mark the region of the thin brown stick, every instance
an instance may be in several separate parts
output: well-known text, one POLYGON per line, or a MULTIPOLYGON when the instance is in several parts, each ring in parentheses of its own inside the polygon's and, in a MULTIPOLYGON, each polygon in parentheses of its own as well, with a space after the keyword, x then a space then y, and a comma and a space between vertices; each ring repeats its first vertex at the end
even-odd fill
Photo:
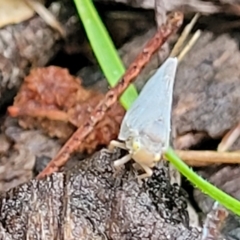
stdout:
POLYGON ((240 163, 240 152, 227 152, 207 151, 191 151, 185 150, 187 151, 179 150, 175 150, 176 154, 185 162, 189 165, 197 167, 198 166, 205 166, 210 165, 214 163, 224 163, 233 164, 240 163))
POLYGON ((62 25, 61 24, 55 17, 44 5, 44 4, 37 0, 25 0, 26 4, 34 10, 46 23, 54 29, 58 31, 64 39, 66 36, 66 32, 62 25))
POLYGON ((239 137, 240 135, 240 123, 236 126, 235 126, 228 132, 227 133, 222 139, 222 140, 218 146, 217 150, 220 152, 223 152, 228 150, 234 143, 239 137))
POLYGON ((169 16, 167 23, 161 27, 153 38, 148 42, 143 50, 137 57, 133 63, 130 66, 118 83, 115 87, 109 90, 105 97, 97 106, 93 111, 91 115, 87 121, 80 127, 78 129, 66 143, 59 152, 56 157, 52 159, 45 169, 37 176, 38 179, 51 174, 56 171, 62 166, 66 163, 70 156, 78 147, 82 142, 85 137, 92 131, 97 123, 102 120, 106 112, 118 99, 121 95, 127 88, 132 81, 136 78, 142 69, 149 61, 152 55, 157 51, 159 47, 163 45, 171 34, 172 34, 181 26, 183 19, 183 14, 180 12, 175 12, 169 16))
POLYGON ((21 108, 14 106, 10 106, 8 109, 8 111, 12 117, 23 116, 37 117, 46 118, 50 120, 59 121, 68 122, 69 120, 68 114, 63 111, 57 110, 38 108, 31 109, 27 108, 21 108))

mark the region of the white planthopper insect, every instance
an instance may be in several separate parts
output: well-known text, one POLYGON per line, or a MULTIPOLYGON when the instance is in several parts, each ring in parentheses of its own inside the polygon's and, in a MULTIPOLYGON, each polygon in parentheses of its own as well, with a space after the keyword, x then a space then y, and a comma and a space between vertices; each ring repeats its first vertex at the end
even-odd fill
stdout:
POLYGON ((115 147, 117 147, 128 150, 129 154, 120 159, 119 159, 114 162, 114 166, 117 167, 124 164, 132 159, 146 172, 137 178, 141 179, 152 176, 152 169, 157 162, 161 160, 162 155, 168 148, 170 139, 171 123, 172 100, 174 81, 178 62, 177 58, 169 57, 148 81, 140 93, 138 97, 127 112, 122 122, 118 138, 121 142, 113 140, 110 143, 109 149, 111 150, 115 147))

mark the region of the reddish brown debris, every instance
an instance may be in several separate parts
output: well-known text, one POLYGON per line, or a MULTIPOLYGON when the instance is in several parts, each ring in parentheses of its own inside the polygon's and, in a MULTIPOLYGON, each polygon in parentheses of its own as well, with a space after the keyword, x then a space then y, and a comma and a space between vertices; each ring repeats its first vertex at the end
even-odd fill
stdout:
POLYGON ((227 210, 216 202, 215 202, 212 209, 208 214, 204 224, 203 231, 202 239, 200 240, 211 240, 220 239, 221 231, 222 225, 223 227, 224 222, 229 214, 227 210))
MULTIPOLYGON (((52 137, 57 137, 66 141, 76 129, 76 127, 80 127, 83 122, 88 118, 92 110, 102 99, 104 95, 98 92, 86 90, 82 87, 80 79, 74 77, 69 74, 68 70, 53 66, 45 68, 40 68, 32 70, 29 76, 26 77, 20 90, 14 101, 14 105, 8 108, 9 114, 14 117, 19 117, 19 123, 22 127, 27 129, 40 128, 45 132, 52 137)), ((86 151, 90 153, 94 151, 98 145, 107 145, 112 139, 117 137, 121 121, 124 114, 124 110, 120 104, 116 103, 113 109, 110 109, 104 117, 102 122, 98 123, 96 127, 77 149, 80 151, 86 151)))
POLYGON ((151 57, 166 41, 181 25, 183 20, 183 14, 180 12, 175 12, 169 16, 167 21, 158 31, 152 39, 148 42, 143 50, 137 57, 120 80, 116 86, 109 90, 109 91, 92 112, 91 115, 85 123, 78 128, 78 129, 72 136, 65 144, 62 148, 57 155, 37 177, 37 178, 41 178, 47 175, 49 175, 56 171, 62 166, 66 163, 72 153, 77 150, 86 137, 94 130, 95 125, 101 121, 104 117, 109 108, 113 106, 121 95, 140 72, 144 66, 148 63, 151 57))

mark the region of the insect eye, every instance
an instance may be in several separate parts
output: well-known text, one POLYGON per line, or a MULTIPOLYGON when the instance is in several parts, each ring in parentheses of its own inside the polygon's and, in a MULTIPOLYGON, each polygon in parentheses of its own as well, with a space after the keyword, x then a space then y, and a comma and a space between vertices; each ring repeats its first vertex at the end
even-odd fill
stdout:
POLYGON ((135 141, 133 141, 133 145, 132 146, 134 151, 138 150, 140 147, 140 146, 139 142, 135 141))
POLYGON ((159 154, 155 154, 154 159, 155 162, 158 162, 161 158, 161 154, 157 153, 159 154))

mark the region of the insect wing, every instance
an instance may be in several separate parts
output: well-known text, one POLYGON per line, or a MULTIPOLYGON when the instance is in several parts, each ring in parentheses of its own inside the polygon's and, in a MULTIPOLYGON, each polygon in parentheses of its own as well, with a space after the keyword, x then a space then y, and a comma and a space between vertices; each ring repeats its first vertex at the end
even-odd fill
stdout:
POLYGON ((154 136, 158 135, 158 137, 167 147, 169 143, 169 139, 171 127, 171 118, 172 100, 174 81, 178 62, 177 58, 171 58, 173 57, 167 59, 155 73, 148 81, 140 93, 139 97, 135 101, 127 112, 122 122, 118 138, 123 141, 124 141, 135 132, 147 132, 148 136, 154 136))

